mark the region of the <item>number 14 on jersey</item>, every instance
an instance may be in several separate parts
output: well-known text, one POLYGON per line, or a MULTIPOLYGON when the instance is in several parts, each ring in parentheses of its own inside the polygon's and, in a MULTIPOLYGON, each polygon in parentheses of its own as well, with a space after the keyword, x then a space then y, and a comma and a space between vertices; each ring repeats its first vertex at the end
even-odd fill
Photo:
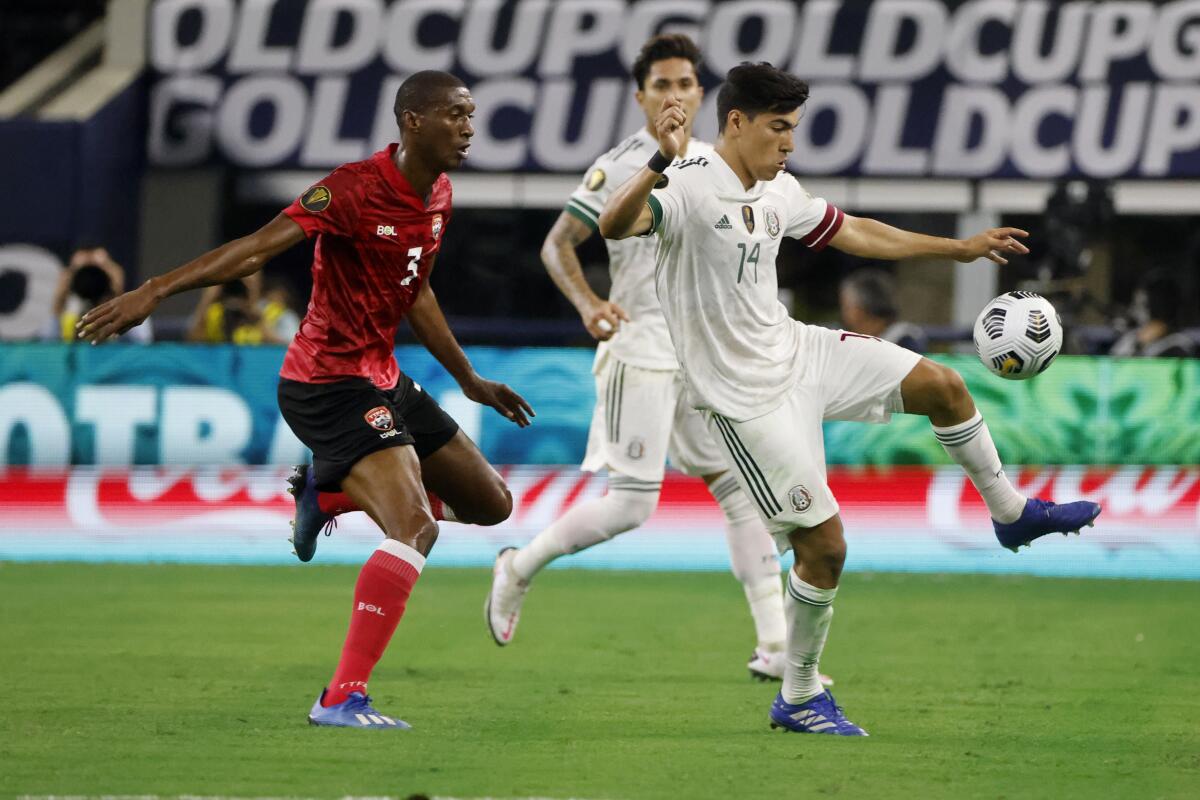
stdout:
POLYGON ((740 284, 745 268, 747 264, 753 265, 754 269, 753 281, 757 284, 757 266, 759 258, 760 244, 756 242, 751 250, 746 243, 738 243, 737 246, 741 254, 736 283, 740 284))

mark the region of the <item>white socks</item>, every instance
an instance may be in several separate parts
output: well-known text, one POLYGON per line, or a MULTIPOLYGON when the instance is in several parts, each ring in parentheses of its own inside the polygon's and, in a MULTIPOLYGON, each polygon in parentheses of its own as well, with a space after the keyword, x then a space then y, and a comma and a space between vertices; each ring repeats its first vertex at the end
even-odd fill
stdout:
POLYGON ((992 518, 1001 523, 1015 522, 1022 514, 1027 499, 1016 491, 1005 475, 998 453, 987 426, 977 410, 971 420, 949 427, 932 426, 935 435, 950 457, 962 467, 982 497, 992 518))
POLYGON ((785 649, 786 631, 778 554, 774 539, 767 531, 763 521, 731 474, 726 474, 709 485, 709 489, 721 508, 726 520, 726 534, 732 572, 743 587, 756 630, 758 647, 768 652, 776 652, 785 649))
POLYGON ((819 680, 818 664, 827 636, 833 612, 832 605, 837 589, 821 589, 804 582, 793 569, 788 572, 787 590, 784 605, 789 633, 786 662, 781 693, 787 703, 800 704, 822 693, 824 689, 819 680))
POLYGON ((658 503, 660 484, 637 480, 623 476, 614 475, 610 478, 608 491, 604 496, 584 502, 573 507, 516 553, 511 562, 513 571, 520 580, 528 581, 549 563, 560 556, 578 552, 639 526, 652 514, 658 503))

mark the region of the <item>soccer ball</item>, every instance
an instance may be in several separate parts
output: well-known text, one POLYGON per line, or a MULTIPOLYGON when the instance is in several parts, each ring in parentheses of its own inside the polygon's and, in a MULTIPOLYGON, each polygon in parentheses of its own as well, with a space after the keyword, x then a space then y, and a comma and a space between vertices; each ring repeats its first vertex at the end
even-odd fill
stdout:
POLYGON ((1005 379, 1018 380, 1028 379, 1046 370, 1061 350, 1063 338, 1061 319, 1050 302, 1036 293, 1025 291, 1012 291, 995 298, 984 307, 974 325, 973 338, 977 353, 983 364, 993 373, 1005 379))

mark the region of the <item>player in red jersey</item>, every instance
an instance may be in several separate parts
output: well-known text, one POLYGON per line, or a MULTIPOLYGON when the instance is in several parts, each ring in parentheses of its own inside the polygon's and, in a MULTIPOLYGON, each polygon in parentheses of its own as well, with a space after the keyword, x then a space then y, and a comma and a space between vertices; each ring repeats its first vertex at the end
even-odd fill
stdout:
POLYGON ((463 164, 474 132, 471 119, 475 106, 467 87, 447 72, 427 71, 413 74, 398 89, 395 106, 401 141, 365 160, 339 167, 256 233, 232 241, 89 312, 79 321, 79 337, 98 344, 145 320, 165 296, 227 282, 258 272, 275 255, 315 234, 312 297, 301 328, 288 349, 281 372, 278 400, 286 422, 313 452, 316 488, 342 493, 377 523, 387 537, 362 568, 355 589, 349 632, 334 677, 310 710, 309 721, 318 725, 402 729, 408 724, 376 712, 365 692, 370 673, 387 646, 438 532, 425 487, 441 497, 459 521, 498 524, 511 514, 511 497, 501 477, 448 415, 397 366, 392 350, 399 320, 406 317, 418 339, 456 379, 466 397, 493 408, 524 428, 533 409, 510 387, 478 376, 449 329, 428 280, 451 212, 451 186, 445 172, 463 164))

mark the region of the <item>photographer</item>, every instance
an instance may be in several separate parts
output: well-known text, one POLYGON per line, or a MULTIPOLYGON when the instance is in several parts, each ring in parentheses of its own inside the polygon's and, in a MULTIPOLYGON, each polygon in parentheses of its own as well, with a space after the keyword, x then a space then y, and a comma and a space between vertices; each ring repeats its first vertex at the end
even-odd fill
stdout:
MULTIPOLYGON (((124 291, 125 277, 123 268, 113 260, 104 247, 78 247, 60 276, 52 307, 52 319, 48 320, 42 331, 41 338, 46 341, 76 342, 75 324, 83 314, 124 291)), ((123 343, 150 343, 153 339, 152 321, 148 319, 119 337, 123 343)))

